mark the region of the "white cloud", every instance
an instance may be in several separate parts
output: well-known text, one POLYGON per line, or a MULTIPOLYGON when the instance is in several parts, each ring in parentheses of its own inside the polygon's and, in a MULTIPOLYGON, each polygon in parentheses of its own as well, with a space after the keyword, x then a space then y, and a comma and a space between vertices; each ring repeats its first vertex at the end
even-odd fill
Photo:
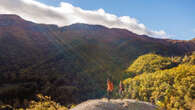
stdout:
POLYGON ((16 14, 27 20, 29 20, 37 23, 54 24, 61 26, 69 25, 75 23, 97 24, 106 26, 110 28, 123 28, 133 32, 137 34, 141 35, 145 34, 154 37, 162 38, 166 38, 169 36, 163 30, 157 31, 147 29, 145 25, 138 22, 138 20, 134 18, 132 18, 128 16, 123 16, 119 17, 113 14, 108 13, 103 10, 104 9, 92 10, 85 10, 78 7, 76 7, 70 4, 62 1, 58 7, 46 5, 35 0, 0 0, 0 14, 16 14))

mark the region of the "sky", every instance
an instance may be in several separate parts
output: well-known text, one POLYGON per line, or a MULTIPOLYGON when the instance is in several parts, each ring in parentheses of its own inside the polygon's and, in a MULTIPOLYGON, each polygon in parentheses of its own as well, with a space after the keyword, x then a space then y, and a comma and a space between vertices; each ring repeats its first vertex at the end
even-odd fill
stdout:
POLYGON ((54 24, 61 26, 69 25, 75 23, 99 24, 106 26, 110 28, 123 28, 133 32, 140 35, 144 34, 153 37, 160 38, 164 38, 184 40, 189 40, 195 37, 195 0, 134 0, 0 0, 0 14, 16 14, 27 20, 29 20, 37 23, 54 24))

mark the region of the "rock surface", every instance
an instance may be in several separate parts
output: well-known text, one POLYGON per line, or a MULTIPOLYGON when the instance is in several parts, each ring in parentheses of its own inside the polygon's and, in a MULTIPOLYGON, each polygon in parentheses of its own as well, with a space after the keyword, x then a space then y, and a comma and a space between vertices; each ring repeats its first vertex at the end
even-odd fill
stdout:
POLYGON ((94 100, 89 100, 80 104, 75 107, 69 110, 156 110, 157 107, 147 102, 138 101, 129 99, 122 99, 124 100, 116 99, 111 99, 108 103, 108 100, 106 99, 98 99, 94 100))

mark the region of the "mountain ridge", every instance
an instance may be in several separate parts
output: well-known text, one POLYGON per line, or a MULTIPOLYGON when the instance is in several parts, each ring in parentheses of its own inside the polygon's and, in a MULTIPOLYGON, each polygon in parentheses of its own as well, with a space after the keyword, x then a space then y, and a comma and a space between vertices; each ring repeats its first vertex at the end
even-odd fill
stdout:
MULTIPOLYGON (((10 19, 22 22, 26 21, 25 22, 41 25, 44 26, 49 26, 55 28, 61 29, 62 30, 70 27, 70 29, 76 28, 77 29, 85 29, 89 28, 90 30, 90 27, 96 29, 108 29, 113 30, 124 31, 122 32, 127 31, 125 32, 136 34, 126 29, 118 28, 109 28, 105 26, 97 24, 93 24, 77 23, 71 24, 66 26, 62 26, 60 27, 54 24, 49 24, 39 23, 35 23, 31 21, 26 20, 19 16, 15 14, 0 14, 0 18, 1 20, 10 19)), ((163 39, 162 37, 162 40, 166 40, 170 41, 171 40, 176 42, 179 41, 193 41, 195 38, 194 38, 190 40, 183 40, 167 39, 163 39)), ((143 37, 147 37, 158 40, 161 40, 161 38, 155 38, 150 36, 144 35, 139 35, 137 36, 143 37)))
POLYGON ((195 50, 195 41, 176 41, 164 39, 158 39, 149 37, 145 35, 138 35, 123 29, 109 28, 99 25, 75 24, 63 27, 59 27, 55 25, 39 24, 27 21, 14 15, 0 15, 0 66, 0 99, 7 101, 3 97, 9 95, 10 100, 16 98, 25 94, 26 98, 30 98, 26 96, 34 96, 38 92, 53 97, 56 101, 64 104, 77 103, 90 98, 97 98, 102 97, 105 93, 105 85, 107 76, 112 78, 116 84, 120 78, 122 79, 124 70, 139 56, 148 53, 155 53, 167 56, 182 56, 195 50), (18 94, 11 94, 18 90, 22 90, 19 92, 15 92, 18 94))

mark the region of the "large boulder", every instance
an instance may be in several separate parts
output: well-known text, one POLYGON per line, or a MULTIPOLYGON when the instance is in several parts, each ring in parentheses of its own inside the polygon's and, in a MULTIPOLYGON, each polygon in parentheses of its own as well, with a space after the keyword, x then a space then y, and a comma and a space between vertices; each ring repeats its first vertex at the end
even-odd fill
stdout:
POLYGON ((109 101, 106 99, 99 99, 95 100, 89 100, 80 104, 70 110, 156 110, 157 108, 157 107, 147 102, 138 101, 129 99, 122 99, 124 100, 116 99, 112 99, 109 101))

